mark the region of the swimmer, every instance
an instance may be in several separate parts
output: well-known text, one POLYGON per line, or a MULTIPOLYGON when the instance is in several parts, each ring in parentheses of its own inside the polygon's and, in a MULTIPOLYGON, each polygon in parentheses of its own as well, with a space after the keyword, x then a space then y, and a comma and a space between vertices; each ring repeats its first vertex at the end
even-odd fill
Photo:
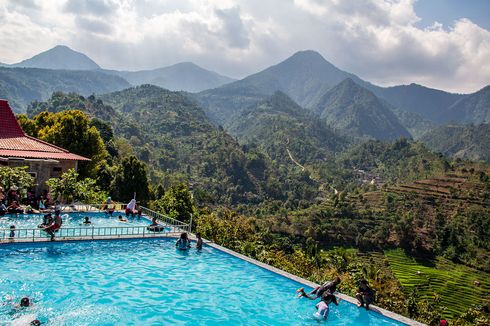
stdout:
POLYGON ((201 250, 203 245, 203 241, 201 237, 201 235, 198 231, 198 233, 196 233, 196 248, 197 250, 201 250))
POLYGON ((122 215, 119 215, 118 218, 119 222, 128 222, 128 220, 123 218, 122 215))
POLYGON ((332 303, 338 305, 338 302, 336 297, 332 294, 328 292, 325 292, 322 296, 321 301, 314 306, 317 308, 317 312, 314 315, 315 317, 320 318, 326 319, 328 317, 329 311, 329 304, 332 303))
POLYGON ((28 297, 23 297, 20 302, 19 304, 15 305, 15 308, 19 309, 20 308, 24 308, 32 306, 32 304, 29 299, 28 297))
POLYGON ((15 236, 15 225, 11 225, 10 227, 10 231, 9 238, 14 238, 15 236))
POLYGON ((327 282, 322 285, 318 287, 317 287, 307 294, 304 290, 304 288, 301 288, 296 291, 298 294, 298 298, 305 297, 311 300, 314 300, 320 297, 325 293, 328 292, 332 295, 336 290, 337 285, 341 282, 340 278, 337 276, 333 281, 327 282))
POLYGON ((187 250, 191 246, 186 232, 182 233, 176 244, 177 249, 182 250, 187 250))
POLYGON ((91 221, 90 221, 88 216, 85 216, 85 220, 84 220, 83 224, 91 224, 91 221))

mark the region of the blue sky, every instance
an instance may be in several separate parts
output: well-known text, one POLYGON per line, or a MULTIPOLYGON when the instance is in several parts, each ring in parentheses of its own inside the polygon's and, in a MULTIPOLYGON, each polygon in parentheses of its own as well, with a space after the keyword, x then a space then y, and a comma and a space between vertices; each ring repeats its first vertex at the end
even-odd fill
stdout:
POLYGON ((15 63, 61 44, 86 54, 104 68, 126 70, 151 69, 188 61, 230 77, 242 78, 275 64, 302 50, 315 50, 331 63, 368 81, 384 86, 415 83, 448 91, 467 93, 477 91, 490 83, 490 0, 229 0, 0 0, 0 42, 5 45, 0 52, 0 63, 15 63))
POLYGON ((442 23, 445 27, 450 26, 457 20, 461 18, 468 18, 482 27, 490 31, 490 0, 419 0, 414 4, 415 11, 422 20, 416 25, 423 27, 430 25, 435 21, 442 23))

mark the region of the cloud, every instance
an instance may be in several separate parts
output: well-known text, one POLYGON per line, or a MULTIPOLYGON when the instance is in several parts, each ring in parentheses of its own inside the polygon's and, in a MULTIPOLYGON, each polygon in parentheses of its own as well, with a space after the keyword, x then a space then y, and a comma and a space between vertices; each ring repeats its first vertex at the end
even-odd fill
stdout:
POLYGON ((463 16, 448 27, 435 22, 427 28, 418 27, 419 18, 414 9, 414 0, 268 0, 189 0, 185 1, 165 0, 80 0, 25 1, 0 0, 0 42, 7 45, 0 54, 0 61, 11 63, 19 61, 58 44, 65 44, 90 56, 103 67, 119 69, 144 69, 160 67, 184 61, 192 61, 209 69, 235 77, 242 77, 277 63, 299 50, 310 49, 318 51, 329 61, 340 68, 381 85, 407 84, 413 82, 447 90, 461 92, 474 91, 490 83, 490 32, 463 16))
POLYGON ((240 16, 240 11, 238 7, 234 7, 229 9, 216 9, 215 12, 218 17, 222 20, 223 24, 223 33, 226 39, 229 46, 235 48, 246 48, 250 45, 250 40, 248 37, 247 32, 240 16))

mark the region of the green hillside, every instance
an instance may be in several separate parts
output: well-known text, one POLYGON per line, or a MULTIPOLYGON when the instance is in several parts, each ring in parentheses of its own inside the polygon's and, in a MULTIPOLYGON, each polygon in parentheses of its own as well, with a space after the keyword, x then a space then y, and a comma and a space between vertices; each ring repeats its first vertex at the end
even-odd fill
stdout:
POLYGON ((0 97, 8 100, 13 109, 17 112, 25 112, 27 107, 30 102, 35 100, 42 101, 47 100, 55 91, 71 92, 75 92, 85 96, 96 93, 100 94, 122 89, 130 86, 128 82, 119 77, 110 75, 97 71, 54 70, 31 68, 4 68, 0 67, 0 97))
POLYGON ((325 93, 314 106, 313 110, 331 126, 337 130, 340 130, 350 135, 361 136, 368 136, 376 139, 385 140, 390 140, 402 137, 411 137, 410 133, 403 127, 398 119, 387 104, 381 101, 372 93, 366 89, 360 86, 350 79, 347 79, 325 93))
POLYGON ((421 139, 426 144, 432 149, 445 155, 466 160, 479 161, 481 160, 490 163, 490 124, 470 125, 461 125, 449 124, 434 129, 425 134, 421 139))
POLYGON ((448 108, 444 115, 448 121, 459 123, 472 123, 477 124, 486 123, 490 123, 490 86, 487 86, 482 89, 472 94, 467 95, 456 102, 448 108))

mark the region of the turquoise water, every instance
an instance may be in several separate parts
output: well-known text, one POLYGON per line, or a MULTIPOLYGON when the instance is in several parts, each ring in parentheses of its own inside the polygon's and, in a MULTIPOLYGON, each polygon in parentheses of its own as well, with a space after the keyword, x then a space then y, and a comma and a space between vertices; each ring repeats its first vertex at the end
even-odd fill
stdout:
MULTIPOLYGON (((61 215, 63 219, 63 227, 75 227, 84 226, 83 222, 85 216, 88 216, 92 222, 89 226, 99 227, 114 226, 142 226, 150 224, 150 220, 143 218, 132 217, 127 218, 128 222, 120 222, 117 217, 121 215, 126 218, 125 214, 114 212, 113 217, 111 217, 103 212, 87 212, 83 213, 66 213, 61 215)), ((17 216, 8 214, 0 218, 0 228, 9 228, 11 225, 15 225, 17 229, 22 228, 37 228, 38 225, 42 223, 44 214, 20 214, 17 216)))
POLYGON ((176 251, 174 240, 160 239, 139 239, 139 240, 63 242, 36 244, 10 244, 0 246, 0 326, 12 320, 37 318, 49 325, 160 325, 164 324, 219 325, 401 325, 372 312, 368 312, 344 301, 337 306, 332 306, 327 322, 313 319, 315 301, 295 298, 295 291, 300 284, 207 246, 200 253, 193 248, 186 252, 176 251), (29 296, 34 302, 34 306, 18 311, 12 308, 23 296, 29 296))

